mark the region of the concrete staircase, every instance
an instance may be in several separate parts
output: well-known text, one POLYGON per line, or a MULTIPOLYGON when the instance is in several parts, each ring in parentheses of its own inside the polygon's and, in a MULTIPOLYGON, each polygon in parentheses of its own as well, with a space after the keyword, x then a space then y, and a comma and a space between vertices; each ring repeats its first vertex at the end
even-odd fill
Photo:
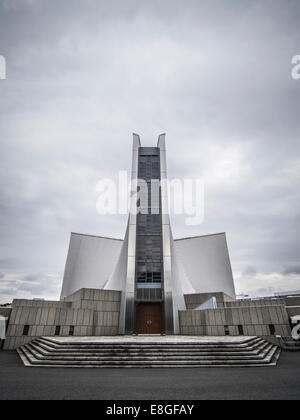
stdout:
POLYGON ((167 342, 158 339, 151 342, 137 339, 130 341, 115 340, 102 342, 85 341, 81 339, 77 342, 73 340, 60 342, 52 338, 40 337, 22 346, 17 350, 25 366, 36 367, 94 367, 101 368, 124 367, 128 368, 139 367, 145 368, 156 367, 235 367, 272 366, 276 365, 280 354, 280 348, 258 337, 250 337, 242 341, 224 341, 220 336, 218 341, 210 342, 199 339, 190 341, 188 337, 179 341, 167 342))
POLYGON ((293 340, 292 337, 281 337, 280 340, 280 345, 282 350, 286 351, 293 352, 297 351, 300 352, 300 340, 293 340))

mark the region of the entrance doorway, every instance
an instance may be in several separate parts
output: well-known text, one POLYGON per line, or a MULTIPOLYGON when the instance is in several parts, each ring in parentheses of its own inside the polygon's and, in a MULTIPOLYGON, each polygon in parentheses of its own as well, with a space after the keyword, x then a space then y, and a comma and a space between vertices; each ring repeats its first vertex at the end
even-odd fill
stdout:
POLYGON ((136 308, 136 334, 159 334, 163 333, 163 316, 162 305, 159 303, 139 303, 136 308))

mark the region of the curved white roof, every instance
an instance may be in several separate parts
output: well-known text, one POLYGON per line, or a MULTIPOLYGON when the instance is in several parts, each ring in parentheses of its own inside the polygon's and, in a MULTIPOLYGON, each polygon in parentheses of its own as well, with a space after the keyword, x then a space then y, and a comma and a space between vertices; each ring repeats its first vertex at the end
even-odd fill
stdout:
POLYGON ((104 285, 114 270, 120 254, 121 248, 124 240, 72 233, 70 241, 69 250, 66 263, 61 296, 61 300, 82 288, 102 289, 104 285))
POLYGON ((188 238, 178 239, 174 241, 178 257, 184 269, 186 275, 193 287, 196 293, 205 293, 224 292, 235 299, 235 290, 230 261, 225 233, 215 234, 188 238))

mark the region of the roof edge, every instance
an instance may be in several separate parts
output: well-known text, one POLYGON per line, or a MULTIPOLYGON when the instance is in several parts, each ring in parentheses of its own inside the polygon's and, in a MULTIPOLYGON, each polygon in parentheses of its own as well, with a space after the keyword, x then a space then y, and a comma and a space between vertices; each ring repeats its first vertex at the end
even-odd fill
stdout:
POLYGON ((211 236, 224 235, 226 236, 226 232, 221 232, 219 233, 209 234, 193 236, 191 237, 187 237, 174 239, 174 241, 178 241, 194 239, 200 238, 207 237, 211 236))
POLYGON ((116 238, 101 236, 88 234, 84 234, 75 232, 71 232, 71 235, 85 236, 99 238, 103 239, 119 241, 124 242, 124 239, 118 238, 116 238))

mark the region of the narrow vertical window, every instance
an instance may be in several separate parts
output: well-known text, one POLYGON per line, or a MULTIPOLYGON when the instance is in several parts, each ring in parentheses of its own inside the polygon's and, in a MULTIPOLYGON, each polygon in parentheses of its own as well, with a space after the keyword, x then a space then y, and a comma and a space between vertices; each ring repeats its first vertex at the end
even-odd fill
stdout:
POLYGON ((275 328, 274 324, 269 324, 270 335, 275 335, 275 328))
POLYGON ((60 334, 61 326, 56 326, 55 331, 55 336, 59 336, 60 334))
POLYGON ((29 332, 29 330, 30 326, 28 325, 24 325, 23 332, 23 336, 28 336, 29 332))

